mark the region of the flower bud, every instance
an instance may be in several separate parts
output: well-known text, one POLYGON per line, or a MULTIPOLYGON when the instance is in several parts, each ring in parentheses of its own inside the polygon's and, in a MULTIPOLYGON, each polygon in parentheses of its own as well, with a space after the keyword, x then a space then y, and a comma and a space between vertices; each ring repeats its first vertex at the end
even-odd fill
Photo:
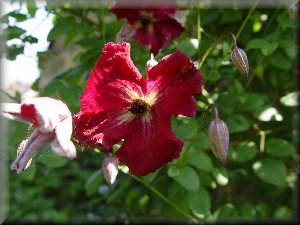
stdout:
POLYGON ((147 71, 149 70, 154 66, 158 64, 158 62, 153 58, 151 58, 151 59, 147 61, 146 65, 147 71))
POLYGON ((102 161, 102 171, 104 175, 106 182, 111 185, 115 182, 118 172, 118 163, 115 157, 111 155, 107 157, 102 161))
POLYGON ((239 48, 235 45, 231 53, 231 58, 233 63, 240 73, 246 77, 247 79, 249 72, 249 66, 247 56, 245 52, 245 51, 240 48, 239 48))
POLYGON ((215 116, 216 118, 210 122, 208 129, 208 138, 214 155, 224 163, 225 163, 227 156, 228 147, 229 143, 229 132, 227 126, 224 121, 218 118, 218 115, 216 107, 215 109, 215 116))

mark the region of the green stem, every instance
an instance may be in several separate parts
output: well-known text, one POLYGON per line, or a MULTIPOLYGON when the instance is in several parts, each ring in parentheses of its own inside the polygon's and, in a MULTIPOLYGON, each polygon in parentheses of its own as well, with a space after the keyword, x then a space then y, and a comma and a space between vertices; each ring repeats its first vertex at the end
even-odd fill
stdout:
POLYGON ((199 221, 191 215, 182 210, 182 209, 175 204, 166 197, 163 194, 153 187, 140 178, 133 175, 129 173, 126 173, 121 170, 119 170, 128 175, 142 184, 150 190, 156 195, 169 205, 175 209, 181 214, 189 219, 194 223, 199 223, 199 221))
MULTIPOLYGON (((207 57, 215 46, 217 45, 222 38, 226 35, 230 35, 232 39, 234 47, 235 45, 236 47, 236 39, 233 33, 228 31, 226 31, 223 33, 217 38, 215 40, 208 48, 203 55, 199 62, 198 68, 199 70, 202 66, 207 57)), ((232 46, 231 47, 232 49, 232 46)))
POLYGON ((197 33, 198 47, 197 52, 199 52, 201 39, 201 20, 200 9, 198 9, 197 14, 197 33))
POLYGON ((0 92, 7 96, 8 97, 13 100, 17 103, 19 103, 19 100, 13 96, 9 94, 5 91, 1 89, 0 88, 0 92))
POLYGON ((181 156, 177 165, 179 167, 185 162, 184 158, 185 159, 187 155, 187 153, 195 141, 198 137, 200 132, 204 126, 206 118, 208 114, 212 109, 215 106, 213 105, 208 105, 207 109, 205 111, 200 118, 200 123, 195 133, 187 144, 186 143, 185 149, 186 150, 181 153, 181 156))
POLYGON ((245 26, 251 15, 256 7, 257 3, 258 5, 259 0, 257 0, 252 7, 248 13, 246 17, 238 31, 236 35, 236 38, 237 40, 243 30, 245 26))

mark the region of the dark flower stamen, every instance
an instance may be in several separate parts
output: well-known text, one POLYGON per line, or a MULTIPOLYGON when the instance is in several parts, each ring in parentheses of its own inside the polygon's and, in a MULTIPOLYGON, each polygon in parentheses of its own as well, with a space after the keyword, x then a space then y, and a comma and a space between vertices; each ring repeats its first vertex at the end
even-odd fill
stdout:
POLYGON ((147 16, 141 16, 140 18, 140 22, 143 28, 144 27, 145 27, 151 24, 152 21, 150 20, 152 19, 147 16))
POLYGON ((149 106, 144 100, 138 99, 134 99, 132 103, 130 108, 129 109, 129 110, 132 114, 141 116, 145 115, 145 114, 148 110, 149 106))

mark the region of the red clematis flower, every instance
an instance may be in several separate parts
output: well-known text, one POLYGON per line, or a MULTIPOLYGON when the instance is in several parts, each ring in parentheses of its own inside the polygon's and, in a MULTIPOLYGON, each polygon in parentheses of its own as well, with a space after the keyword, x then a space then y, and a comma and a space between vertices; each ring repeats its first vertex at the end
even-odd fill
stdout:
POLYGON ((174 135, 171 129, 170 119, 171 115, 176 116, 180 114, 191 117, 195 115, 196 107, 195 100, 192 95, 201 91, 202 79, 200 73, 188 57, 179 50, 161 59, 158 64, 147 68, 147 80, 143 78, 131 60, 130 55, 130 43, 115 44, 110 42, 106 44, 98 61, 94 67, 87 83, 86 88, 81 97, 81 111, 74 115, 75 136, 81 145, 86 145, 95 147, 103 145, 108 148, 124 138, 124 142, 114 155, 118 161, 128 166, 130 173, 141 176, 153 172, 168 162, 179 157, 184 143, 174 135))
POLYGON ((110 11, 116 14, 118 19, 126 18, 128 23, 123 26, 118 35, 122 40, 132 38, 133 36, 134 40, 144 46, 150 46, 150 52, 157 56, 160 49, 164 46, 173 38, 175 38, 180 35, 180 33, 184 31, 184 28, 175 16, 176 8, 173 0, 173 4, 166 4, 162 5, 159 2, 160 8, 152 1, 141 4, 140 3, 138 8, 130 8, 126 7, 126 2, 122 1, 117 1, 117 3, 110 11))

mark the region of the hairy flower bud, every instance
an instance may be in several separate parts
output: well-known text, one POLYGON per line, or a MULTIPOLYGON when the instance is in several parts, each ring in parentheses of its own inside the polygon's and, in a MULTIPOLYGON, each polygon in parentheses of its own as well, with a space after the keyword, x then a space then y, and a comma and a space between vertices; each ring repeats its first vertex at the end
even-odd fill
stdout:
POLYGON ((245 51, 240 48, 239 48, 235 45, 231 53, 231 58, 233 63, 240 73, 246 77, 247 79, 249 72, 249 66, 247 56, 245 52, 245 51))
POLYGON ((208 138, 214 155, 224 163, 225 163, 227 157, 227 153, 229 142, 229 132, 227 126, 224 121, 218 118, 218 113, 216 107, 215 109, 215 116, 216 118, 210 122, 208 129, 208 138))
MULTIPOLYGON (((19 145, 17 151, 17 157, 19 157, 22 153, 25 148, 26 145, 28 141, 28 138, 24 139, 19 145)), ((32 157, 27 163, 26 161, 26 167, 25 165, 24 170, 28 168, 30 165, 32 161, 32 157)), ((14 169, 13 166, 12 169, 14 169)))
POLYGON ((102 171, 104 175, 106 182, 111 185, 115 182, 118 172, 118 163, 115 157, 113 156, 107 156, 102 162, 102 171))

